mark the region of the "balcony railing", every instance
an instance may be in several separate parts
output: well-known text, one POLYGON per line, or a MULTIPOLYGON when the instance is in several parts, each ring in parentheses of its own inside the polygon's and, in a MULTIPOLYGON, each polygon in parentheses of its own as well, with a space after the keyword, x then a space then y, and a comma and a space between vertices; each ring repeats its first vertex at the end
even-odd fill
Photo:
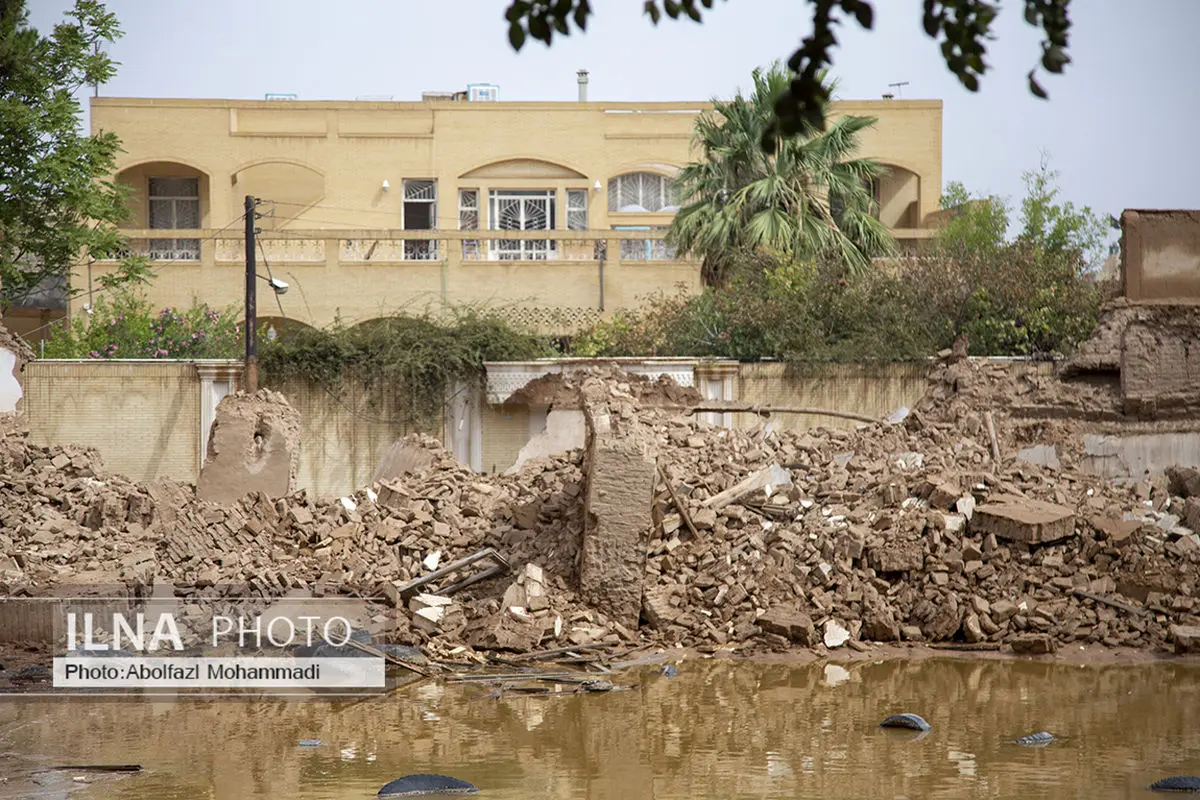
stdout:
MULTIPOLYGON (((319 326, 378 317, 396 309, 468 304, 491 306, 524 325, 557 334, 579 330, 618 309, 638 308, 662 294, 701 290, 700 261, 681 258, 666 241, 666 230, 410 231, 386 229, 325 229, 262 230, 255 248, 259 274, 277 276, 294 288, 279 311, 292 319, 319 326)), ((245 242, 239 225, 226 230, 126 230, 131 252, 153 257, 157 277, 148 290, 151 302, 169 305, 200 299, 217 307, 243 302, 245 242)), ((91 291, 98 277, 117 266, 112 261, 96 263, 72 278, 77 289, 91 291)))
MULTIPOLYGON (((596 261, 606 259, 610 242, 622 262, 682 261, 666 239, 666 230, 504 231, 405 231, 390 229, 299 229, 261 232, 257 238, 268 260, 295 263, 327 263, 332 253, 340 263, 356 263, 449 262, 453 263, 498 262, 596 261)), ((125 254, 146 257, 154 261, 228 263, 241 263, 244 257, 244 239, 241 229, 213 230, 126 229, 128 247, 125 254)), ((929 240, 937 232, 929 229, 896 229, 893 233, 902 246, 914 246, 929 240)))
MULTIPOLYGON (((293 263, 326 263, 332 255, 337 262, 349 264, 390 264, 406 262, 593 262, 607 259, 609 252, 617 253, 620 262, 681 261, 666 240, 664 230, 595 230, 573 231, 549 230, 508 231, 483 230, 465 231, 405 231, 389 229, 299 229, 261 232, 257 238, 266 260, 293 263)), ((211 230, 125 229, 129 245, 126 253, 161 261, 220 263, 241 263, 244 258, 244 233, 240 230, 211 230)))

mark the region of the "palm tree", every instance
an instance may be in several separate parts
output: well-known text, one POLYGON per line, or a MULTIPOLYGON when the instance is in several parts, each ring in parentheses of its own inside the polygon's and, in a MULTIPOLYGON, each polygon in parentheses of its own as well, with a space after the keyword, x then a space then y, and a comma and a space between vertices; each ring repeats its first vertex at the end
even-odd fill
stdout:
POLYGON ((852 157, 858 148, 858 134, 877 121, 873 117, 842 116, 822 131, 813 129, 794 137, 780 139, 773 153, 764 153, 759 142, 773 117, 775 100, 788 88, 790 77, 780 63, 753 72, 754 91, 748 98, 739 93, 730 101, 714 100, 714 113, 698 118, 693 141, 704 151, 704 158, 685 167, 676 180, 683 206, 672 223, 671 239, 679 252, 704 258, 706 280, 719 284, 739 252, 773 252, 792 258, 836 258, 853 273, 863 270, 873 257, 895 253, 895 240, 876 217, 871 186, 885 171, 873 160, 852 157))

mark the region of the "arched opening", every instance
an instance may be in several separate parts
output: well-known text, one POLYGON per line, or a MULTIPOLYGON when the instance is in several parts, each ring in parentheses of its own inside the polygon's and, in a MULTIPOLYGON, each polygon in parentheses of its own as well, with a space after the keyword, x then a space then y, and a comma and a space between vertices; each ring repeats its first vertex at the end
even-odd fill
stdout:
POLYGON ((258 337, 260 341, 273 342, 286 339, 298 332, 315 330, 314 326, 299 320, 278 316, 268 316, 258 315, 257 320, 258 337))
MULTIPOLYGON (((208 227, 210 212, 210 184, 208 175, 199 169, 183 163, 170 161, 152 161, 128 167, 118 172, 116 180, 130 189, 128 225, 145 229, 178 229, 193 230, 208 227)), ((200 257, 200 239, 155 238, 141 243, 133 243, 136 250, 154 260, 198 261, 200 257)))
POLYGON ((260 227, 269 230, 277 229, 320 201, 325 193, 325 178, 321 173, 305 165, 284 161, 267 161, 244 167, 233 174, 232 178, 236 196, 250 195, 262 199, 260 227))
POLYGON ((673 178, 654 172, 639 171, 626 173, 611 178, 608 183, 608 209, 610 213, 674 212, 678 210, 678 198, 673 178))
POLYGON ((586 179, 585 175, 575 169, 556 163, 534 158, 512 158, 489 163, 460 174, 460 179, 486 179, 491 180, 509 178, 525 179, 529 178, 542 179, 586 179))
POLYGON ((890 228, 908 229, 920 227, 920 178, 918 174, 906 168, 891 164, 883 163, 887 171, 877 180, 877 186, 874 190, 878 208, 878 219, 890 228))

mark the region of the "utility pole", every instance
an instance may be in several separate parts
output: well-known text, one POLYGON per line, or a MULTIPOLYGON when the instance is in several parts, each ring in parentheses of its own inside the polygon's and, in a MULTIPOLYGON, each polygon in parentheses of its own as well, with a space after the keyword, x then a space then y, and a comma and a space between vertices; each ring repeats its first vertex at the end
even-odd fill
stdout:
POLYGON ((257 201, 252 195, 246 195, 245 200, 245 350, 244 380, 246 392, 253 394, 258 390, 258 374, 256 329, 257 325, 256 302, 256 276, 255 241, 257 213, 256 209, 257 201))

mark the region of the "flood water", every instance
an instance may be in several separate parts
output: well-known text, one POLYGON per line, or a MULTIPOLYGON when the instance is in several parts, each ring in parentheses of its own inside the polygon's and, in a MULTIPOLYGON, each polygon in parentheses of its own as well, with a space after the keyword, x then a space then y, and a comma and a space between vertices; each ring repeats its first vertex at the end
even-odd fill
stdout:
POLYGON ((671 679, 652 667, 619 673, 617 681, 637 688, 603 694, 495 698, 481 685, 426 683, 355 703, 302 700, 259 702, 223 700, 164 701, 0 699, 0 787, 0 797, 140 800, 290 798, 313 800, 368 800, 389 780, 408 773, 439 772, 470 781, 495 800, 573 799, 606 800, 729 798, 1150 798, 1146 785, 1169 774, 1200 774, 1200 665, 1172 662, 1133 666, 1076 666, 1017 662, 949 660, 790 665, 686 660, 671 679), (77 774, 36 772, 39 766, 139 762, 145 772, 122 777, 88 776, 89 784, 74 781, 77 774), (898 712, 918 712, 934 726, 926 735, 878 728, 880 719, 898 712), (1014 738, 1045 729, 1063 738, 1039 750, 1009 743, 1014 738))

